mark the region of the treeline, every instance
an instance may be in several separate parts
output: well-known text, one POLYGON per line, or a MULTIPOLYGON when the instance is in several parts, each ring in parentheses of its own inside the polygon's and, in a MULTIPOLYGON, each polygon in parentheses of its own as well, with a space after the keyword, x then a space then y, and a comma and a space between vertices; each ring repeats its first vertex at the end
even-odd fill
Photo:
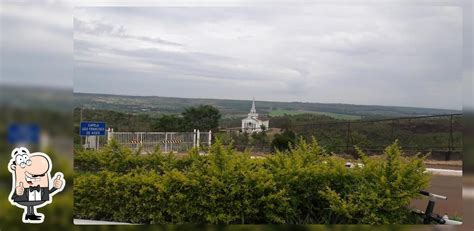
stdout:
MULTIPOLYGON (((299 114, 297 115, 271 116, 266 116, 270 121, 270 127, 273 128, 287 129, 291 128, 294 124, 309 123, 324 123, 344 121, 330 117, 325 115, 311 114, 299 114)), ((230 128, 241 127, 241 121, 244 117, 238 117, 236 118, 225 118, 220 121, 220 127, 223 129, 230 128)))
MULTIPOLYGON (((114 128, 114 131, 129 131, 133 132, 142 131, 163 131, 167 132, 176 131, 190 131, 189 129, 211 130, 231 128, 240 128, 243 117, 235 118, 223 118, 220 112, 217 108, 207 105, 200 105, 202 106, 188 108, 180 114, 172 115, 168 115, 152 116, 148 114, 138 114, 126 113, 115 111, 91 109, 82 109, 82 114, 80 108, 74 108, 74 124, 77 130, 82 116, 82 121, 106 121, 108 127, 114 128)), ((309 123, 317 123, 336 122, 341 121, 325 115, 307 114, 299 114, 301 115, 268 116, 271 128, 290 129, 294 124, 309 123)))
POLYGON ((452 115, 454 116, 423 117, 407 119, 403 118, 370 122, 361 121, 336 123, 294 124, 290 129, 299 135, 309 139, 313 136, 321 137, 319 141, 331 151, 336 153, 355 152, 354 145, 367 150, 381 151, 385 146, 397 139, 402 147, 413 152, 421 151, 446 152, 461 152, 463 144, 463 119, 462 115, 452 115))
MULTIPOLYGON (((379 154, 385 146, 398 139, 401 145, 413 153, 420 151, 432 151, 450 160, 452 152, 456 154, 455 158, 459 158, 459 154, 462 149, 462 115, 453 116, 452 122, 450 116, 442 116, 436 117, 386 120, 374 122, 366 121, 345 121, 336 119, 323 115, 307 114, 270 117, 270 128, 279 128, 280 131, 267 131, 260 133, 249 134, 236 131, 229 133, 217 133, 218 128, 222 129, 229 128, 239 128, 241 124, 241 118, 229 119, 222 119, 218 109, 208 105, 188 108, 182 113, 178 115, 164 115, 157 117, 141 114, 128 114, 112 111, 83 109, 82 114, 83 120, 106 121, 108 127, 112 127, 116 131, 191 131, 196 128, 202 131, 213 130, 214 134, 226 145, 232 145, 241 151, 248 149, 258 152, 272 152, 276 149, 288 149, 288 143, 293 143, 300 135, 308 140, 313 136, 320 137, 320 142, 326 147, 329 152, 340 153, 355 153, 354 145, 379 154)), ((76 144, 80 142, 78 134, 80 115, 80 109, 74 110, 76 144)))
POLYGON ((74 218, 117 221, 148 224, 261 224, 274 223, 297 224, 404 224, 421 222, 410 212, 409 203, 418 195, 418 191, 428 185, 429 175, 425 170, 422 157, 404 158, 397 143, 388 146, 381 158, 368 158, 363 152, 359 152, 360 158, 354 168, 346 168, 344 159, 331 155, 313 139, 310 144, 301 139, 292 149, 259 159, 252 159, 249 153, 239 153, 217 142, 210 149, 208 155, 200 155, 196 149, 191 150, 188 155, 178 158, 172 154, 161 154, 158 149, 147 155, 140 155, 113 142, 103 149, 96 151, 89 150, 78 151, 75 156, 74 205, 74 218))
POLYGON ((187 108, 179 115, 164 115, 159 117, 155 117, 144 114, 129 114, 120 112, 103 110, 82 109, 78 108, 74 108, 74 126, 75 142, 76 144, 80 143, 79 131, 80 121, 102 121, 106 122, 108 128, 113 128, 115 132, 124 131, 132 132, 145 131, 172 132, 177 132, 184 131, 188 132, 194 129, 198 129, 202 131, 207 131, 211 130, 215 132, 218 128, 221 115, 217 109, 208 105, 199 105, 201 106, 187 108))
POLYGON ((268 152, 277 149, 287 149, 289 143, 293 144, 298 137, 302 137, 308 140, 313 136, 320 137, 320 143, 326 147, 327 151, 340 154, 355 154, 355 146, 374 154, 380 154, 384 148, 395 140, 411 154, 419 152, 432 152, 431 158, 448 160, 453 159, 461 159, 461 153, 463 145, 463 118, 461 114, 451 116, 422 117, 414 118, 400 118, 391 120, 369 121, 342 121, 328 119, 323 122, 305 122, 305 116, 286 116, 277 121, 282 129, 279 133, 275 134, 264 132, 259 134, 233 133, 220 135, 222 140, 227 144, 232 145, 240 150, 247 148, 257 152, 268 152), (300 122, 294 122, 301 118, 300 122))
POLYGON ((187 131, 191 131, 194 129, 199 129, 204 131, 211 130, 216 131, 219 125, 219 121, 222 115, 217 108, 207 105, 201 105, 199 106, 186 108, 180 115, 165 115, 158 117, 151 116, 146 114, 131 114, 114 111, 86 109, 74 108, 74 124, 77 129, 81 120, 84 121, 105 121, 108 127, 114 128, 114 131, 128 131, 132 132, 143 131, 159 131, 164 132, 187 131))

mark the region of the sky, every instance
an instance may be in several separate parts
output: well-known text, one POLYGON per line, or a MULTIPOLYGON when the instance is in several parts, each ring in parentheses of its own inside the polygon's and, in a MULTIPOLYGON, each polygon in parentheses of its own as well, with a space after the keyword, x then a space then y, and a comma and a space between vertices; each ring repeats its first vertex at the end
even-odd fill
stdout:
POLYGON ((0 62, 1 69, 0 76, 0 83, 3 85, 46 87, 54 89, 66 89, 70 91, 73 89, 73 81, 72 77, 73 65, 73 43, 72 38, 73 34, 72 5, 64 1, 30 0, 17 1, 13 0, 2 0, 0 3, 0 62))
POLYGON ((362 6, 320 5, 302 6, 248 7, 79 7, 74 9, 74 92, 181 97, 194 98, 253 99, 271 101, 288 101, 403 106, 455 109, 462 109, 462 78, 463 20, 461 8, 446 6, 362 6))

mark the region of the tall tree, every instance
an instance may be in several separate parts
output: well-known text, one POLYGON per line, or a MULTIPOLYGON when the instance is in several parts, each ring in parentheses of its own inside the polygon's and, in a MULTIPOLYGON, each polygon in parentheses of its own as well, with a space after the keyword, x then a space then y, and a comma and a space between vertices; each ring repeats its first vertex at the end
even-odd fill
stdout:
POLYGON ((183 123, 185 130, 200 129, 198 130, 205 131, 210 130, 217 131, 219 124, 219 119, 221 118, 221 114, 218 109, 212 106, 208 105, 199 105, 201 106, 188 108, 182 113, 183 119, 183 123))
POLYGON ((183 129, 183 119, 174 115, 163 115, 153 124, 153 128, 155 131, 166 132, 173 132, 182 131, 183 129))

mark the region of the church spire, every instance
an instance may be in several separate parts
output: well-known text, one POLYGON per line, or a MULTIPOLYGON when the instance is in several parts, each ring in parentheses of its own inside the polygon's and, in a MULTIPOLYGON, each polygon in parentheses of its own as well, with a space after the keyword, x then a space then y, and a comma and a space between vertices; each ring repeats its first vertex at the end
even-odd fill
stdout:
POLYGON ((258 116, 258 115, 256 111, 255 104, 255 100, 253 97, 252 106, 250 112, 248 115, 250 117, 252 117, 257 118, 258 116))
POLYGON ((253 97, 252 106, 250 112, 251 113, 255 114, 256 113, 255 104, 255 100, 253 97))

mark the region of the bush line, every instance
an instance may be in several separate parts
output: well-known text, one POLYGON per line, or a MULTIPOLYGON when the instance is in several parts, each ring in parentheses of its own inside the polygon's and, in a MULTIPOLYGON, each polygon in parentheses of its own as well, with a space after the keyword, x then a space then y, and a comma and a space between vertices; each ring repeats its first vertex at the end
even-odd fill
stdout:
POLYGON ((161 154, 159 147, 152 153, 141 155, 113 142, 103 149, 96 151, 77 151, 75 155, 74 214, 76 218, 120 221, 136 223, 163 224, 169 223, 176 224, 188 223, 203 224, 250 224, 273 223, 308 224, 404 224, 417 222, 410 212, 409 204, 429 182, 429 174, 424 171, 423 156, 403 157, 402 151, 397 142, 387 147, 382 158, 368 158, 362 151, 358 150, 360 164, 353 168, 346 168, 344 159, 329 155, 314 139, 309 143, 301 139, 289 151, 279 152, 266 158, 252 159, 249 153, 238 153, 217 141, 210 149, 208 155, 202 156, 193 148, 186 157, 176 158, 174 154, 161 154))

